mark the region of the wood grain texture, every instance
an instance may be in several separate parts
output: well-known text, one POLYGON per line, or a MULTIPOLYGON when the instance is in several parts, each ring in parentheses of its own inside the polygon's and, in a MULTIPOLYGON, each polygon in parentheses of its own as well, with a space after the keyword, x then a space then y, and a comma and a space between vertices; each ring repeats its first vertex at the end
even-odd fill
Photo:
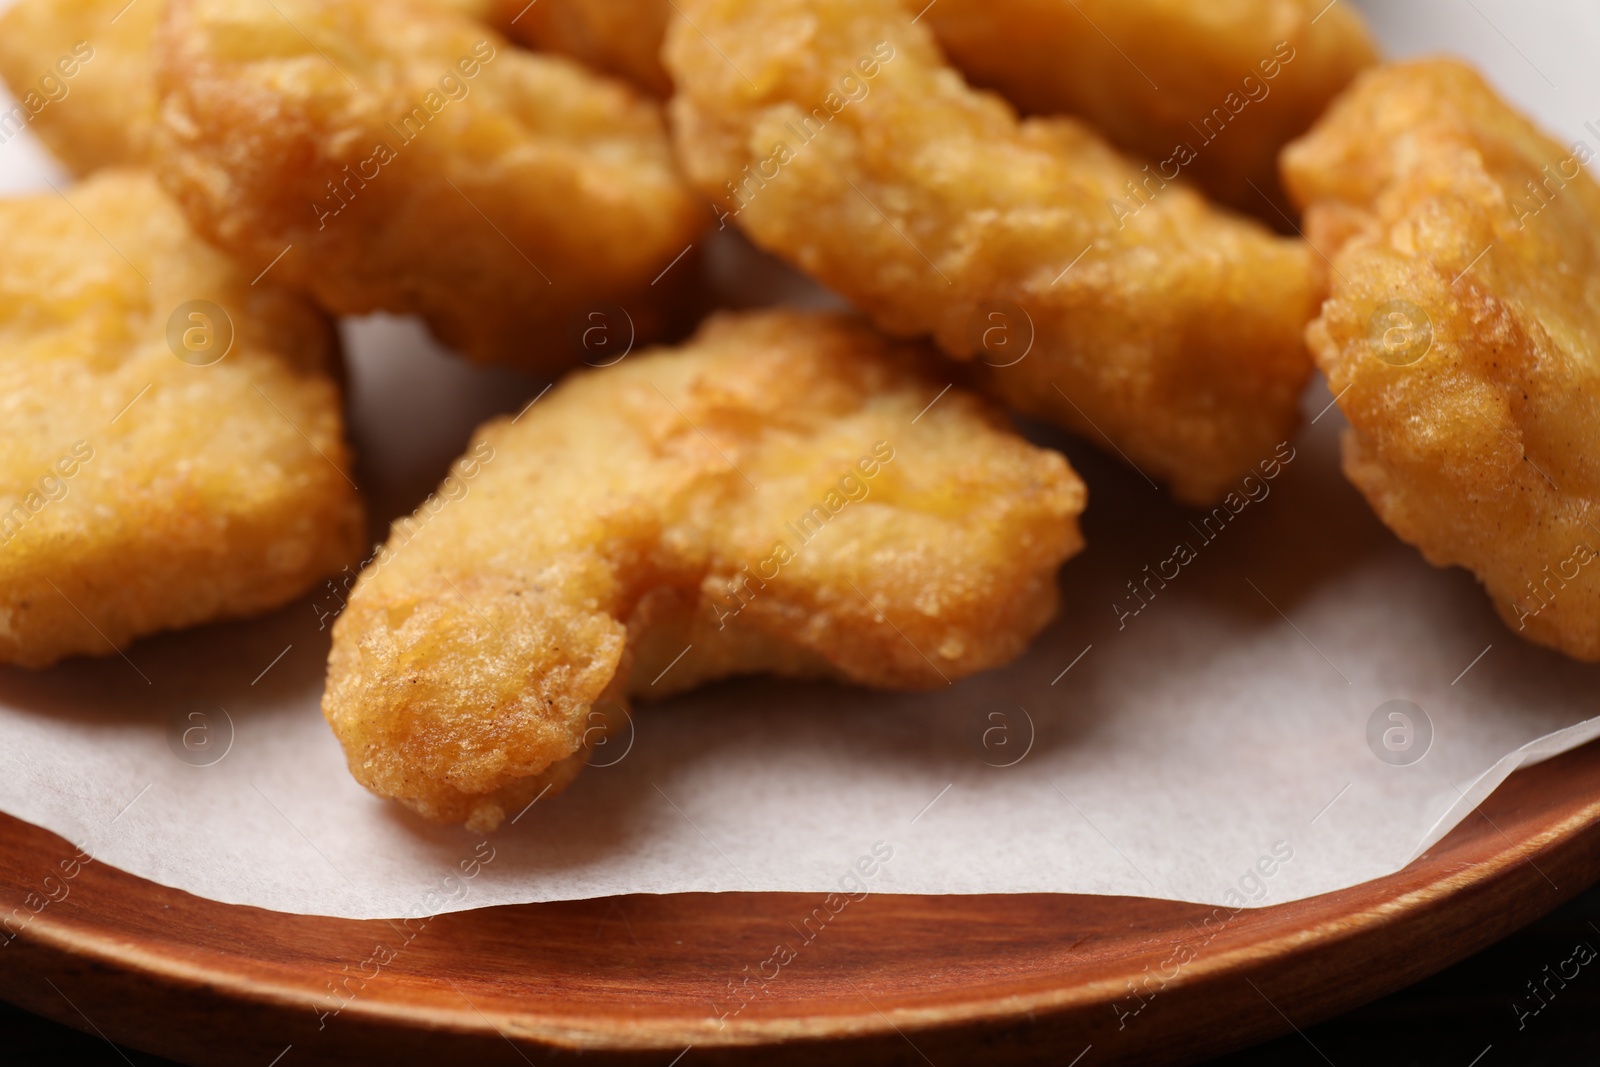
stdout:
MULTIPOLYGON (((281 1065, 359 1061, 525 1063, 653 1064, 701 1064, 765 1063, 1058 1064, 1187 1063, 1316 1021, 1415 981, 1504 936, 1600 879, 1600 745, 1591 745, 1517 774, 1432 851, 1395 876, 1306 901, 1239 913, 1163 986, 1143 984, 1210 913, 1206 907, 1143 899, 1058 895, 935 897, 878 895, 848 906, 737 1014, 719 1022, 715 1012, 733 1007, 726 984, 757 968, 819 900, 804 894, 686 894, 502 907, 436 917, 407 940, 398 924, 286 915, 203 900, 91 863, 0 952, 0 997, 62 1022, 187 1063, 281 1065), (330 983, 363 971, 374 973, 334 1016, 330 983), (1159 991, 1133 1016, 1129 982, 1159 991), (366 964, 379 944, 399 951, 385 966, 366 964)), ((0 815, 0 912, 24 901, 73 849, 43 829, 0 815)))

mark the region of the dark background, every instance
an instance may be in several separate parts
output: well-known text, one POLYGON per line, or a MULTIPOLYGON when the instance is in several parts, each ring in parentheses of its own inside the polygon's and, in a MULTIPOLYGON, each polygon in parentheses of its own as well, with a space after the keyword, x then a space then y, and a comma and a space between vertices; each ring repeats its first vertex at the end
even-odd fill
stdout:
MULTIPOLYGON (((1345 1015, 1237 1054, 1211 1061, 1205 1067, 1453 1067, 1592 1067, 1600 1062, 1600 958, 1586 966, 1536 1014, 1527 1015, 1520 1030, 1514 1002, 1525 1012, 1536 1005, 1525 985, 1573 956, 1574 946, 1584 942, 1600 953, 1600 886, 1551 915, 1476 956, 1413 987, 1345 1015)), ((161 1066, 169 1062, 128 1049, 118 1049, 91 1033, 86 1035, 0 1003, 0 1063, 161 1066)), ((693 1067, 691 1055, 681 1067, 693 1067)))

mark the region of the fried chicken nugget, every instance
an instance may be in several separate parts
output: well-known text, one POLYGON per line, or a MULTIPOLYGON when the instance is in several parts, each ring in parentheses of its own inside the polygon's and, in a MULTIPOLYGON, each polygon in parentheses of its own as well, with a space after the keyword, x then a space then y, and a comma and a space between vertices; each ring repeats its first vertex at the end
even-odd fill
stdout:
POLYGON ((157 108, 148 49, 162 7, 154 0, 128 6, 127 0, 21 0, 0 16, 0 74, 18 103, 8 112, 0 113, 0 145, 7 143, 25 127, 32 127, 50 151, 79 176, 110 165, 143 163, 148 157, 157 108))
MULTIPOLYGON (((1305 131, 1355 75, 1378 61, 1378 50, 1359 12, 1321 0, 1235 0, 1206 4, 1166 0, 902 0, 903 6, 927 23, 950 60, 975 84, 1001 92, 1027 113, 1080 115, 1122 148, 1151 160, 1168 179, 1182 174, 1220 201, 1274 222, 1291 206, 1280 188, 1276 159, 1282 146, 1305 131)), ((674 9, 670 0, 495 0, 505 33, 529 46, 566 54, 662 96, 671 94, 671 80, 660 61, 661 44, 674 9)))
POLYGON ((487 424, 459 466, 455 502, 396 524, 388 544, 362 575, 335 630, 323 708, 359 782, 428 816, 488 829, 547 787, 563 787, 581 767, 596 704, 686 689, 707 680, 752 672, 831 677, 883 688, 929 688, 1012 659, 1055 613, 1057 566, 1081 547, 1076 518, 1086 503, 1084 487, 1059 454, 1027 444, 983 401, 926 375, 921 347, 888 341, 851 317, 776 311, 716 316, 682 349, 658 351, 571 378, 516 417, 487 424))
POLYGON ((361 507, 349 478, 339 390, 331 374, 337 353, 332 325, 304 300, 264 285, 257 286, 189 230, 180 213, 146 172, 112 169, 64 192, 0 202, 0 421, 0 662, 42 667, 68 655, 111 653, 142 634, 257 613, 284 604, 358 556, 364 533, 361 507))
POLYGON ((537 0, 495 0, 497 21, 508 36, 530 47, 570 56, 594 68, 625 79, 656 96, 665 97, 671 94, 671 81, 662 64, 660 55, 667 24, 673 12, 670 0, 537 0))
POLYGON ((380 310, 421 313, 441 339, 476 360, 550 371, 577 361, 568 328, 595 301, 622 305, 641 338, 662 330, 676 309, 672 281, 652 286, 709 219, 675 169, 657 104, 566 59, 516 49, 484 24, 435 1, 405 0, 379 5, 352 0, 172 0, 156 42, 157 84, 163 106, 161 175, 201 233, 248 264, 348 315, 380 310))
POLYGON ((1500 99, 1476 72, 1454 60, 1428 60, 1387 67, 1363 76, 1307 138, 1292 145, 1283 156, 1287 188, 1305 207, 1309 238, 1333 256, 1332 294, 1307 336, 1351 426, 1344 437, 1344 470, 1386 524, 1436 566, 1466 566, 1482 582, 1503 619, 1526 638, 1584 660, 1600 660, 1600 469, 1600 188, 1581 167, 1595 152, 1583 142, 1564 149, 1500 99))
POLYGON ((679 91, 670 105, 675 137, 690 177, 759 245, 784 257, 867 311, 894 335, 932 334, 946 352, 962 360, 981 355, 987 387, 1018 409, 1104 440, 1136 466, 1171 483, 1176 496, 1193 503, 1212 503, 1291 432, 1310 363, 1300 333, 1315 312, 1317 287, 1307 246, 1213 209, 1194 191, 1142 172, 1074 119, 1019 119, 999 97, 970 90, 944 63, 927 30, 891 0, 681 0, 687 19, 672 22, 665 56, 679 91), (1016 341, 1005 350, 994 344, 1009 329, 1016 341))
POLYGON ((1378 52, 1360 15, 1348 4, 1331 5, 1325 0, 950 0, 939 0, 922 14, 950 58, 975 83, 1000 91, 1027 113, 1070 113, 1087 119, 1121 147, 1154 161, 1164 178, 1183 174, 1221 202, 1276 220, 1275 206, 1287 207, 1279 185, 1276 160, 1282 146, 1305 131, 1358 72, 1376 63, 1378 52))
MULTIPOLYGON (((0 75, 22 107, 0 115, 0 147, 31 124, 47 146, 72 172, 82 175, 110 165, 147 165, 158 120, 153 45, 166 2, 161 0, 20 0, 0 15, 0 75), (71 97, 76 101, 69 106, 56 106, 71 97)), ((433 5, 489 23, 499 14, 500 0, 425 0, 433 5)))

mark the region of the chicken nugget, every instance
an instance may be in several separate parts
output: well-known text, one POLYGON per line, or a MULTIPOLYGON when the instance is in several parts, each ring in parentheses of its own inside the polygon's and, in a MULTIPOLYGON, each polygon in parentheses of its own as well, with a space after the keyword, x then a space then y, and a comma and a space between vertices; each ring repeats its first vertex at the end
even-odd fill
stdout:
MULTIPOLYGON (((1000 91, 1027 113, 1076 115, 1088 120, 1120 147, 1156 162, 1163 177, 1188 177, 1214 198, 1279 225, 1290 204, 1280 188, 1276 156, 1288 141, 1304 132, 1357 73, 1378 61, 1378 51, 1359 12, 1319 0, 1235 0, 1206 4, 1159 0, 904 0, 903 5, 927 23, 950 59, 975 84, 1000 91)), ((493 0, 506 33, 523 44, 572 56, 662 96, 671 94, 671 81, 659 58, 673 5, 669 0, 493 0)))
POLYGON ((568 55, 594 68, 625 79, 656 96, 665 97, 671 93, 671 81, 662 64, 660 54, 668 19, 673 14, 670 0, 537 0, 495 0, 497 20, 508 36, 530 47, 568 55))
POLYGON ((1016 408, 1092 436, 1193 503, 1211 503, 1289 435, 1297 419, 1297 397, 1312 368, 1300 334, 1315 311, 1318 285, 1307 246, 1210 207, 1196 192, 1125 159, 1075 119, 1019 119, 999 97, 972 90, 945 64, 925 26, 911 22, 895 0, 682 0, 687 19, 672 22, 665 56, 678 88, 670 109, 680 154, 691 177, 759 245, 780 255, 873 315, 880 326, 897 335, 931 334, 949 355, 976 362, 987 387, 1016 408))
MULTIPOLYGON (((0 148, 26 126, 32 126, 45 144, 74 173, 82 175, 105 166, 147 164, 157 119, 153 42, 166 0, 20 0, 0 15, 0 75, 19 104, 0 116, 0 148), (58 107, 71 96, 76 102, 58 107)), ((425 0, 430 3, 486 22, 498 15, 501 0, 425 0)))
POLYGON ((1461 565, 1477 575, 1503 619, 1523 636, 1583 660, 1600 660, 1600 394, 1600 188, 1583 168, 1596 149, 1581 141, 1565 149, 1499 98, 1475 71, 1455 60, 1437 59, 1395 65, 1363 75, 1314 130, 1284 153, 1285 185, 1305 208, 1309 238, 1333 257, 1332 293, 1307 337, 1351 426, 1343 440, 1343 469, 1387 526, 1437 566, 1461 565))
POLYGON ((564 786, 581 767, 596 705, 686 689, 712 679, 754 672, 827 677, 888 689, 936 687, 1012 659, 1055 613, 1057 566, 1081 546, 1076 518, 1085 504, 1085 488, 1059 454, 1027 444, 986 403, 927 374, 921 346, 888 341, 852 317, 777 310, 715 316, 685 347, 637 355, 606 369, 580 372, 512 418, 488 423, 458 466, 452 501, 396 523, 389 541, 362 574, 335 628, 323 709, 361 784, 431 817, 488 829, 546 788, 564 786))
POLYGON ((64 192, 0 201, 0 422, 0 661, 39 667, 73 654, 110 654, 142 634, 263 612, 287 602, 358 556, 364 534, 361 506, 349 478, 339 390, 332 374, 338 349, 331 323, 305 300, 251 280, 196 237, 148 172, 110 169, 64 192))
POLYGON ((0 15, 0 74, 18 103, 0 116, 0 147, 29 126, 70 171, 82 175, 108 165, 141 163, 148 158, 157 109, 148 48, 162 9, 158 0, 129 5, 127 0, 22 0, 0 15))
POLYGON ((939 0, 922 14, 950 58, 974 83, 1000 91, 1027 113, 1070 113, 1087 119, 1120 147, 1153 161, 1163 178, 1188 177, 1215 199, 1279 223, 1278 208, 1288 209, 1279 185, 1276 161, 1281 146, 1305 131, 1358 72, 1377 62, 1377 50, 1360 15, 1348 4, 1329 4, 1327 0, 1048 0, 939 0))
POLYGON ((440 339, 474 359, 552 372, 577 360, 569 328, 595 304, 621 306, 633 334, 642 339, 667 328, 682 295, 673 286, 694 272, 675 263, 709 218, 676 171, 657 104, 566 59, 517 49, 486 25, 436 1, 404 0, 378 5, 351 0, 172 0, 156 41, 162 177, 200 232, 246 264, 346 315, 382 310, 423 315, 440 339))

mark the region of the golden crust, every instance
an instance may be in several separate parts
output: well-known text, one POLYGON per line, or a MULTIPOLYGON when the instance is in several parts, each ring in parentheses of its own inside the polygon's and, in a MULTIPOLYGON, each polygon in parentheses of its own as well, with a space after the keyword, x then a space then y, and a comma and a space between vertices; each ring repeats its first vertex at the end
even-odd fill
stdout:
POLYGON ((673 22, 665 53, 679 90, 670 107, 676 142, 689 175, 758 244, 783 256, 872 315, 897 336, 930 334, 957 359, 982 357, 985 386, 1017 408, 1104 441, 1188 502, 1211 503, 1291 433, 1310 363, 1300 335, 1318 296, 1308 248, 1217 210, 1181 184, 1155 185, 1141 208, 1125 184, 1145 176, 1083 125, 1068 119, 1022 120, 996 96, 971 90, 945 65, 924 25, 911 23, 894 0, 683 0, 688 19, 673 22), (1033 333, 1032 350, 1019 362, 979 348, 996 301, 1021 309, 1012 326, 1033 333))
POLYGON ((658 97, 670 96, 672 84, 659 55, 672 8, 668 0, 541 0, 531 4, 526 0, 495 0, 497 20, 508 36, 530 47, 567 55, 595 69, 620 77, 658 97))
MULTIPOLYGON (((0 16, 0 74, 28 117, 24 121, 71 171, 81 175, 110 165, 143 163, 148 157, 157 108, 147 49, 162 8, 157 0, 127 6, 127 0, 21 0, 0 16)), ((0 144, 15 134, 17 125, 0 117, 0 144)))
MULTIPOLYGON (((166 0, 20 0, 0 15, 0 76, 29 113, 0 128, 0 144, 24 125, 31 125, 49 149, 73 171, 82 175, 105 166, 148 163, 158 117, 153 46, 166 0), (66 107, 54 107, 75 95, 78 102, 66 107)), ((632 80, 660 96, 671 88, 649 83, 648 55, 659 73, 658 55, 668 7, 663 0, 654 12, 647 0, 635 0, 637 15, 656 24, 610 18, 617 4, 580 4, 570 0, 535 18, 518 18, 519 12, 534 10, 523 0, 420 0, 431 5, 484 23, 500 25, 516 41, 567 55, 632 80), (633 65, 633 69, 614 69, 614 60, 633 65), (623 43, 617 35, 631 32, 632 39, 623 43)))
POLYGON ((1155 162, 1173 160, 1176 146, 1189 145, 1195 158, 1180 171, 1217 200, 1281 224, 1275 205, 1288 209, 1279 187, 1276 160, 1281 146, 1305 131, 1358 72, 1377 62, 1377 50, 1359 14, 1348 4, 1331 5, 1325 0, 1038 0, 938 0, 923 15, 952 61, 975 83, 998 90, 1027 113, 1081 115, 1121 147, 1155 162))
POLYGON ((610 368, 573 376, 518 417, 488 423, 456 470, 455 500, 397 524, 387 546, 363 573, 335 630, 324 709, 358 781, 431 817, 490 827, 508 809, 576 773, 594 706, 635 694, 657 696, 738 672, 828 676, 885 688, 927 688, 1004 662, 1017 655, 1056 610, 1055 568, 1082 545, 1077 526, 1085 491, 1062 457, 1022 441, 986 403, 925 374, 921 347, 887 341, 851 317, 773 311, 714 317, 685 348, 641 354, 610 368))
MULTIPOLYGON (((150 175, 110 169, 66 192, 0 202, 0 231, 7 241, 0 262, 0 561, 0 661, 39 667, 71 654, 108 654, 142 634, 261 612, 285 603, 356 556, 364 534, 360 504, 349 481, 339 391, 331 375, 337 354, 332 324, 303 300, 250 280, 193 235, 150 175), (232 321, 233 345, 218 362, 197 366, 177 358, 168 341, 169 323, 182 304, 210 300, 232 321)), ((223 321, 213 314, 207 320, 177 316, 180 347, 187 329, 191 346, 222 345, 223 321)))
POLYGON ((674 307, 670 284, 650 285, 708 220, 677 174, 656 104, 565 59, 528 53, 448 5, 414 0, 375 5, 349 0, 173 0, 157 39, 157 78, 162 107, 162 176, 202 233, 258 271, 271 263, 275 280, 308 292, 336 313, 413 312, 423 315, 440 338, 475 359, 553 371, 577 360, 567 333, 575 317, 594 301, 621 304, 644 337, 665 327, 674 307))
POLYGON ((1472 69, 1449 59, 1395 65, 1364 75, 1313 132, 1284 153, 1285 185, 1307 209, 1308 236, 1333 257, 1332 295, 1307 336, 1351 426, 1345 438, 1344 469, 1386 524, 1437 566, 1460 565, 1477 574, 1504 620, 1525 637, 1588 661, 1600 659, 1600 517, 1593 508, 1600 485, 1600 188, 1580 166, 1595 148, 1564 149, 1500 99, 1472 69))

